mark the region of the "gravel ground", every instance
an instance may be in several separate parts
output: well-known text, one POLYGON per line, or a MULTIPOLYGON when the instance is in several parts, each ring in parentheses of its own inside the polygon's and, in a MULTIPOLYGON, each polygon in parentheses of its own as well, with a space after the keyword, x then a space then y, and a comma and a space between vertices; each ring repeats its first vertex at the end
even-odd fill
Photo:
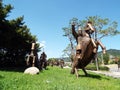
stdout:
POLYGON ((113 64, 111 65, 107 65, 105 66, 109 67, 109 71, 90 71, 98 74, 103 74, 107 76, 110 76, 116 78, 120 78, 120 67, 118 70, 118 65, 117 64, 113 64))

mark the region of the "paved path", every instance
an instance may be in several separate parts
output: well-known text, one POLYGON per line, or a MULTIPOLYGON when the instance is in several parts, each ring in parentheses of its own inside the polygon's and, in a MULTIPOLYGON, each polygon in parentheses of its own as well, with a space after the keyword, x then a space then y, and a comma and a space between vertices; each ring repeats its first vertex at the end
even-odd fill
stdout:
POLYGON ((111 65, 107 65, 105 66, 109 67, 109 71, 91 71, 99 74, 103 74, 107 76, 111 76, 115 78, 120 78, 120 67, 118 70, 118 65, 117 64, 113 64, 111 65))

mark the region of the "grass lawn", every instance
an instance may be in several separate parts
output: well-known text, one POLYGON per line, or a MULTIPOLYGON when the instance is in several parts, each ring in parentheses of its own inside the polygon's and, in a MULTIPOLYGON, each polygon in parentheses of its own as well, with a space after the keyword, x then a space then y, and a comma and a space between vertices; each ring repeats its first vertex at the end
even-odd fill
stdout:
POLYGON ((120 90, 120 79, 115 79, 111 77, 103 76, 105 75, 99 75, 91 72, 87 72, 89 73, 89 76, 86 77, 82 71, 79 71, 80 75, 81 76, 77 79, 75 75, 70 74, 70 69, 62 69, 58 67, 48 67, 48 70, 44 70, 37 75, 31 75, 22 73, 24 72, 9 71, 5 71, 1 70, 0 73, 0 90, 120 90))

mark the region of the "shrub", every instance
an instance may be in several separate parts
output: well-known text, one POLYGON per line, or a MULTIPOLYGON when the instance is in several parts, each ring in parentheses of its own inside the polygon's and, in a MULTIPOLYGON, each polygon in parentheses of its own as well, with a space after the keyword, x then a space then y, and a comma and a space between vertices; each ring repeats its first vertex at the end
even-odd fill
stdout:
MULTIPOLYGON (((97 70, 96 66, 94 66, 96 65, 92 63, 92 64, 87 65, 86 68, 88 70, 97 70)), ((99 70, 103 70, 108 71, 109 69, 109 68, 105 66, 101 66, 100 64, 99 69, 99 70)))

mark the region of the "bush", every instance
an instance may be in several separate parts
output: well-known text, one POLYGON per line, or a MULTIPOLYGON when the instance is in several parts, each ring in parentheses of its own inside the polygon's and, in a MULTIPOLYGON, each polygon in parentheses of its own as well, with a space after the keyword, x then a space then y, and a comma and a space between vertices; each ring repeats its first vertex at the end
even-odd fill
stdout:
MULTIPOLYGON (((94 66, 96 65, 92 63, 92 64, 87 65, 86 68, 88 70, 97 70, 96 66, 94 66)), ((99 70, 103 70, 108 71, 110 69, 108 67, 104 66, 99 66, 99 70)))

